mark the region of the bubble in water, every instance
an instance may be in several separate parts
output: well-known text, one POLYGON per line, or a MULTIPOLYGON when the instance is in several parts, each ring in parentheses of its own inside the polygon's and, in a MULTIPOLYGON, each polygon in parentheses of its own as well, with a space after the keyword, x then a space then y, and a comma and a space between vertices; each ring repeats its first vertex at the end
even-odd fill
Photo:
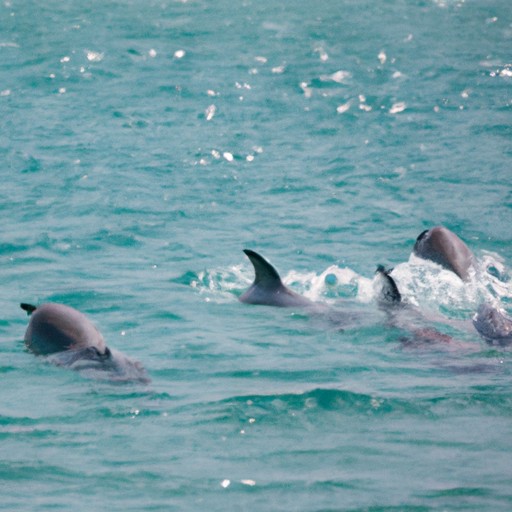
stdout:
POLYGON ((325 276, 325 283, 329 286, 333 286, 337 284, 337 279, 335 274, 330 273, 325 276))

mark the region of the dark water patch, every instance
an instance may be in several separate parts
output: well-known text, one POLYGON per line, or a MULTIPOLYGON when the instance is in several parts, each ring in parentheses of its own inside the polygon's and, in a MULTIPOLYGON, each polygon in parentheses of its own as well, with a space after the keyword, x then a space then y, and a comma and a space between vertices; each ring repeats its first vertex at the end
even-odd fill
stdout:
POLYGON ((437 491, 432 491, 428 493, 425 493, 425 496, 431 498, 440 498, 444 497, 455 498, 472 497, 470 496, 479 497, 487 497, 493 494, 488 488, 482 487, 455 487, 453 488, 442 489, 437 491))
POLYGON ((0 462, 0 479, 17 483, 21 481, 35 481, 44 480, 49 483, 54 483, 62 485, 66 482, 71 483, 84 475, 79 471, 71 471, 56 465, 47 465, 39 461, 33 461, 32 463, 16 462, 10 461, 8 462, 0 462))
MULTIPOLYGON (((75 288, 71 291, 61 289, 48 295, 44 300, 47 302, 54 302, 64 304, 79 309, 89 316, 95 312, 104 311, 108 312, 121 311, 123 306, 114 302, 111 294, 106 292, 99 291, 92 289, 83 289, 75 288)), ((117 294, 116 301, 120 301, 120 296, 117 294)), ((122 297, 126 299, 127 296, 122 297)))
POLYGON ((490 125, 489 124, 485 125, 478 125, 472 129, 473 133, 478 136, 485 135, 496 135, 505 138, 508 142, 512 137, 512 126, 509 124, 494 124, 490 125))
POLYGON ((417 494, 415 499, 428 502, 431 506, 431 510, 437 510, 441 509, 446 510, 463 511, 472 510, 476 511, 481 510, 499 510, 507 507, 510 502, 510 495, 503 495, 497 492, 492 487, 468 485, 462 486, 450 487, 443 489, 429 491, 417 494))
MULTIPOLYGON (((372 505, 365 507, 347 508, 345 512, 431 512, 433 509, 429 506, 419 505, 411 503, 395 505, 372 505)), ((318 512, 331 512, 339 511, 339 509, 333 508, 328 508, 326 509, 319 509, 318 512)))
POLYGON ((101 230, 95 235, 94 240, 119 247, 125 248, 132 247, 140 247, 142 243, 135 235, 131 233, 121 232, 116 232, 109 230, 101 230))

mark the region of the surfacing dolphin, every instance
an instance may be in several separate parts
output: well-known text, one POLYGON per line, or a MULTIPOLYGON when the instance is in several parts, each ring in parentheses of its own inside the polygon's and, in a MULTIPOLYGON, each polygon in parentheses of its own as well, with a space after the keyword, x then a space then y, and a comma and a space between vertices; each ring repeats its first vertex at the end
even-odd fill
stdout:
POLYGON ((408 334, 399 338, 403 346, 415 346, 435 343, 450 344, 454 341, 452 337, 442 333, 433 327, 425 325, 426 320, 417 309, 408 304, 403 301, 397 285, 391 274, 392 269, 387 269, 383 266, 379 265, 376 270, 377 302, 380 308, 386 312, 387 316, 387 324, 393 327, 405 330, 408 334))
POLYGON ((472 253, 463 241, 454 233, 443 226, 437 226, 423 232, 418 236, 412 251, 417 256, 432 261, 453 272, 464 281, 469 280, 471 270, 475 270, 475 259, 472 253))
POLYGON ((352 303, 344 301, 342 310, 321 302, 315 302, 293 291, 283 283, 277 271, 268 261, 255 251, 244 249, 245 253, 253 265, 255 273, 255 278, 253 284, 238 298, 242 303, 300 309, 315 318, 327 322, 328 328, 333 328, 338 331, 342 331, 355 325, 374 324, 374 319, 373 315, 362 314, 358 306, 352 303))
POLYGON ((480 335, 488 342, 492 344, 497 344, 501 346, 507 346, 512 344, 512 319, 503 312, 487 303, 482 303, 473 318, 473 324, 480 335))
MULTIPOLYGON (((390 274, 391 270, 385 270, 383 266, 379 266, 376 272, 379 278, 378 283, 381 288, 378 295, 378 302, 380 307, 385 310, 388 316, 388 324, 409 331, 413 338, 406 337, 400 340, 408 346, 420 342, 434 342, 451 343, 455 340, 450 336, 442 333, 430 326, 417 327, 416 323, 426 321, 419 311, 403 301, 395 281, 390 274)), ((512 319, 500 310, 488 303, 482 303, 472 319, 472 324, 480 336, 491 345, 508 346, 512 344, 512 319)), ((452 325, 467 331, 470 324, 466 321, 446 321, 447 325, 452 325)))
POLYGON ((402 304, 402 298, 395 281, 391 276, 392 269, 387 269, 382 265, 378 265, 376 272, 378 289, 377 292, 377 300, 380 306, 386 308, 392 306, 397 306, 402 304))
POLYGON ((50 361, 59 366, 64 366, 81 371, 88 371, 96 376, 105 375, 112 380, 150 382, 143 367, 137 362, 130 359, 120 352, 108 348, 101 333, 85 315, 73 308, 61 304, 47 303, 37 306, 23 303, 19 306, 31 316, 24 339, 27 348, 36 355, 48 356, 50 361))
MULTIPOLYGON (((443 226, 437 226, 421 233, 418 237, 413 249, 414 254, 423 258, 436 262, 457 275, 464 281, 468 281, 475 270, 475 257, 463 241, 455 234, 443 226)), ((482 303, 473 318, 473 325, 482 338, 489 343, 504 346, 512 344, 512 319, 507 316, 500 310, 488 303, 482 303)))
POLYGON ((293 291, 284 285, 277 271, 269 262, 256 252, 249 249, 243 249, 245 253, 253 265, 255 273, 255 277, 254 281, 250 287, 239 299, 243 303, 260 305, 264 305, 282 307, 292 307, 316 309, 320 305, 293 291))

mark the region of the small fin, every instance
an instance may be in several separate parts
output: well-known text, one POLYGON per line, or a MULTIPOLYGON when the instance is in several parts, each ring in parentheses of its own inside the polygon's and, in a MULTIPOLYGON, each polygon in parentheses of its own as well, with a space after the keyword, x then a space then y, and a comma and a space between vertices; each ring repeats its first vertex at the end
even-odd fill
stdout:
POLYGON ((419 234, 416 240, 416 242, 418 242, 422 240, 426 235, 429 231, 428 229, 426 230, 425 230, 419 234))
POLYGON ((253 265, 255 272, 255 277, 254 284, 260 284, 267 285, 271 284, 278 285, 282 284, 281 278, 276 270, 269 262, 256 252, 249 249, 243 249, 244 253, 246 254, 253 265))
POLYGON ((20 303, 20 307, 25 311, 26 311, 29 316, 37 309, 37 306, 32 305, 27 303, 20 303))
POLYGON ((387 269, 382 265, 378 265, 376 272, 382 276, 384 283, 382 287, 381 292, 379 299, 381 302, 391 304, 397 304, 401 302, 401 295, 399 291, 395 281, 390 274, 393 269, 387 269))

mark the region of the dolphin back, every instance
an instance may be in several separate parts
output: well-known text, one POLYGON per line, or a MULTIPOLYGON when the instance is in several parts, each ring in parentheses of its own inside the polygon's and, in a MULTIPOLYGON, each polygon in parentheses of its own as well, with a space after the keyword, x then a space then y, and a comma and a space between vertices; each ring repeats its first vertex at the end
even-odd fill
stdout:
POLYGON ((259 254, 249 249, 244 249, 244 252, 252 263, 255 273, 255 277, 254 281, 250 287, 239 299, 243 303, 284 307, 310 307, 315 304, 308 299, 294 292, 283 284, 281 279, 275 268, 264 258, 259 254))
POLYGON ((29 323, 26 331, 24 340, 28 349, 37 355, 46 355, 71 349, 77 349, 89 347, 94 347, 99 354, 104 354, 108 351, 105 342, 101 334, 86 316, 73 308, 59 304, 51 303, 46 303, 36 307, 24 304, 20 306, 31 315, 29 323))
POLYGON ((442 226, 437 226, 429 230, 424 231, 418 236, 413 249, 414 254, 424 259, 432 261, 453 272, 466 282, 470 276, 469 271, 474 265, 474 256, 464 242, 454 233, 442 226))

